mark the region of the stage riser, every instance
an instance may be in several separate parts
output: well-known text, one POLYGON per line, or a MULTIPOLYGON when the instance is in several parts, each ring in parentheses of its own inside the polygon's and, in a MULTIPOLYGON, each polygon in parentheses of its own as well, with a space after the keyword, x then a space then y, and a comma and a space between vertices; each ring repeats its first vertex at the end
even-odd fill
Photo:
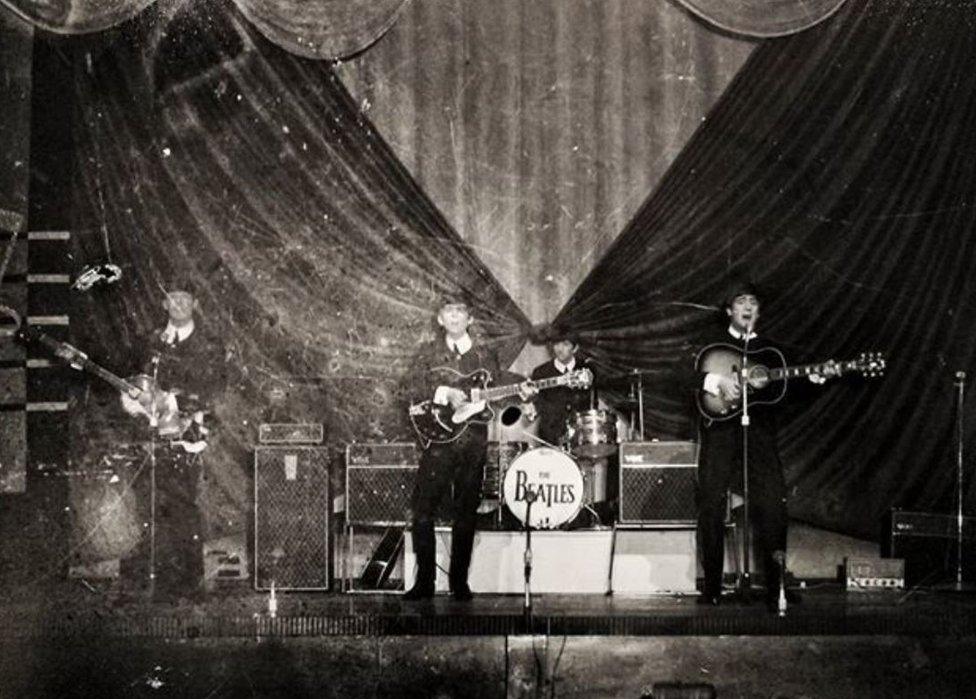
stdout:
MULTIPOLYGON (((694 593, 696 574, 695 530, 690 529, 674 530, 621 530, 616 533, 616 543, 610 530, 538 531, 532 533, 532 591, 536 593, 606 594, 612 588, 615 593, 641 594, 694 593), (613 551, 613 579, 610 583, 610 552, 613 551)), ((524 567, 525 535, 520 532, 477 532, 468 581, 475 593, 501 593, 518 594, 524 592, 524 567)), ((436 538, 438 571, 435 585, 438 591, 447 591, 451 540, 450 529, 438 528, 436 538)), ((412 543, 407 536, 404 564, 407 587, 413 584, 416 568, 412 543)))

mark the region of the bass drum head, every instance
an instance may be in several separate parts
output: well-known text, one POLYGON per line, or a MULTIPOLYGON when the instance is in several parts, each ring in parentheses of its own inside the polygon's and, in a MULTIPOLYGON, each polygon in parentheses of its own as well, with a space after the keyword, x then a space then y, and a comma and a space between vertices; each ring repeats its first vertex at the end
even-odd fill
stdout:
POLYGON ((529 508, 526 499, 527 492, 535 494, 536 498, 531 507, 530 527, 540 529, 551 529, 559 527, 575 518, 583 504, 583 477, 574 459, 563 451, 545 447, 530 450, 518 456, 511 464, 505 474, 503 488, 504 500, 509 510, 524 526, 529 508))

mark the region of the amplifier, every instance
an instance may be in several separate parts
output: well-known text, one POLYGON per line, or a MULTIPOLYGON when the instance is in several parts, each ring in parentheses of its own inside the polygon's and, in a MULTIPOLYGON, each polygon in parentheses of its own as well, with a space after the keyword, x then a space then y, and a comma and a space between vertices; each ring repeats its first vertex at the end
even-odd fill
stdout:
POLYGON ((328 451, 326 447, 300 446, 259 446, 255 450, 254 496, 255 520, 254 546, 255 566, 255 589, 269 590, 273 582, 278 590, 328 590, 330 586, 330 553, 329 520, 330 512, 328 451))
POLYGON ((410 501, 419 464, 419 453, 416 445, 411 442, 399 443, 355 443, 348 445, 346 452, 346 523, 380 526, 406 526, 410 501))
MULTIPOLYGON (((954 580, 958 562, 958 520, 957 515, 903 511, 895 509, 889 513, 889 529, 882 543, 882 556, 905 559, 906 584, 911 587, 954 580)), ((973 543, 976 539, 976 517, 964 517, 962 531, 963 547, 962 566, 963 578, 967 581, 976 581, 976 551, 973 543)))
POLYGON ((619 474, 620 478, 619 523, 689 526, 697 521, 696 498, 698 446, 695 442, 679 441, 625 442, 620 445, 619 474))
POLYGON ((861 557, 846 557, 845 565, 846 589, 854 590, 904 589, 905 585, 905 561, 901 559, 888 559, 861 557))
POLYGON ((303 443, 320 444, 324 438, 324 427, 322 423, 264 423, 259 426, 259 443, 264 444, 299 444, 303 443))
MULTIPOLYGON (((890 515, 891 519, 890 533, 892 538, 908 536, 925 537, 956 538, 958 533, 958 519, 956 515, 892 510, 890 515)), ((964 541, 976 539, 976 517, 963 517, 962 537, 964 541)))

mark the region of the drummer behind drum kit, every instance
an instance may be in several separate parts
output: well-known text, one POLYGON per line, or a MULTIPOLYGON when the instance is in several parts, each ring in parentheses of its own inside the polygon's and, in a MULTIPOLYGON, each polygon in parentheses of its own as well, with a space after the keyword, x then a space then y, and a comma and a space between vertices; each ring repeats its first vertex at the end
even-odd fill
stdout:
POLYGON ((528 507, 527 494, 533 502, 528 526, 538 529, 553 529, 573 523, 584 510, 588 510, 596 523, 602 519, 593 506, 607 499, 608 469, 607 458, 617 452, 616 416, 609 410, 593 409, 575 413, 567 422, 565 449, 546 446, 526 450, 526 443, 518 442, 491 445, 486 468, 484 494, 486 506, 481 511, 490 511, 491 503, 501 500, 520 523, 525 526, 528 507))

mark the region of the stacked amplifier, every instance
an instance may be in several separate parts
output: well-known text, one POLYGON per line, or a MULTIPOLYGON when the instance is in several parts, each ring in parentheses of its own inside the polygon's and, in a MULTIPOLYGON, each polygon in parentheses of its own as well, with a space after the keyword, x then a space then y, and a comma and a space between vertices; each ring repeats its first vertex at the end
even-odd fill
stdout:
POLYGON ((321 445, 324 427, 320 424, 261 424, 259 431, 259 445, 255 449, 254 494, 255 528, 254 532, 255 588, 268 591, 273 586, 279 590, 328 590, 330 586, 330 527, 329 460, 327 448, 321 445))
POLYGON ((411 442, 397 443, 355 443, 348 445, 346 453, 346 520, 348 525, 393 526, 405 526, 408 521, 408 513, 419 462, 417 446, 411 442))

